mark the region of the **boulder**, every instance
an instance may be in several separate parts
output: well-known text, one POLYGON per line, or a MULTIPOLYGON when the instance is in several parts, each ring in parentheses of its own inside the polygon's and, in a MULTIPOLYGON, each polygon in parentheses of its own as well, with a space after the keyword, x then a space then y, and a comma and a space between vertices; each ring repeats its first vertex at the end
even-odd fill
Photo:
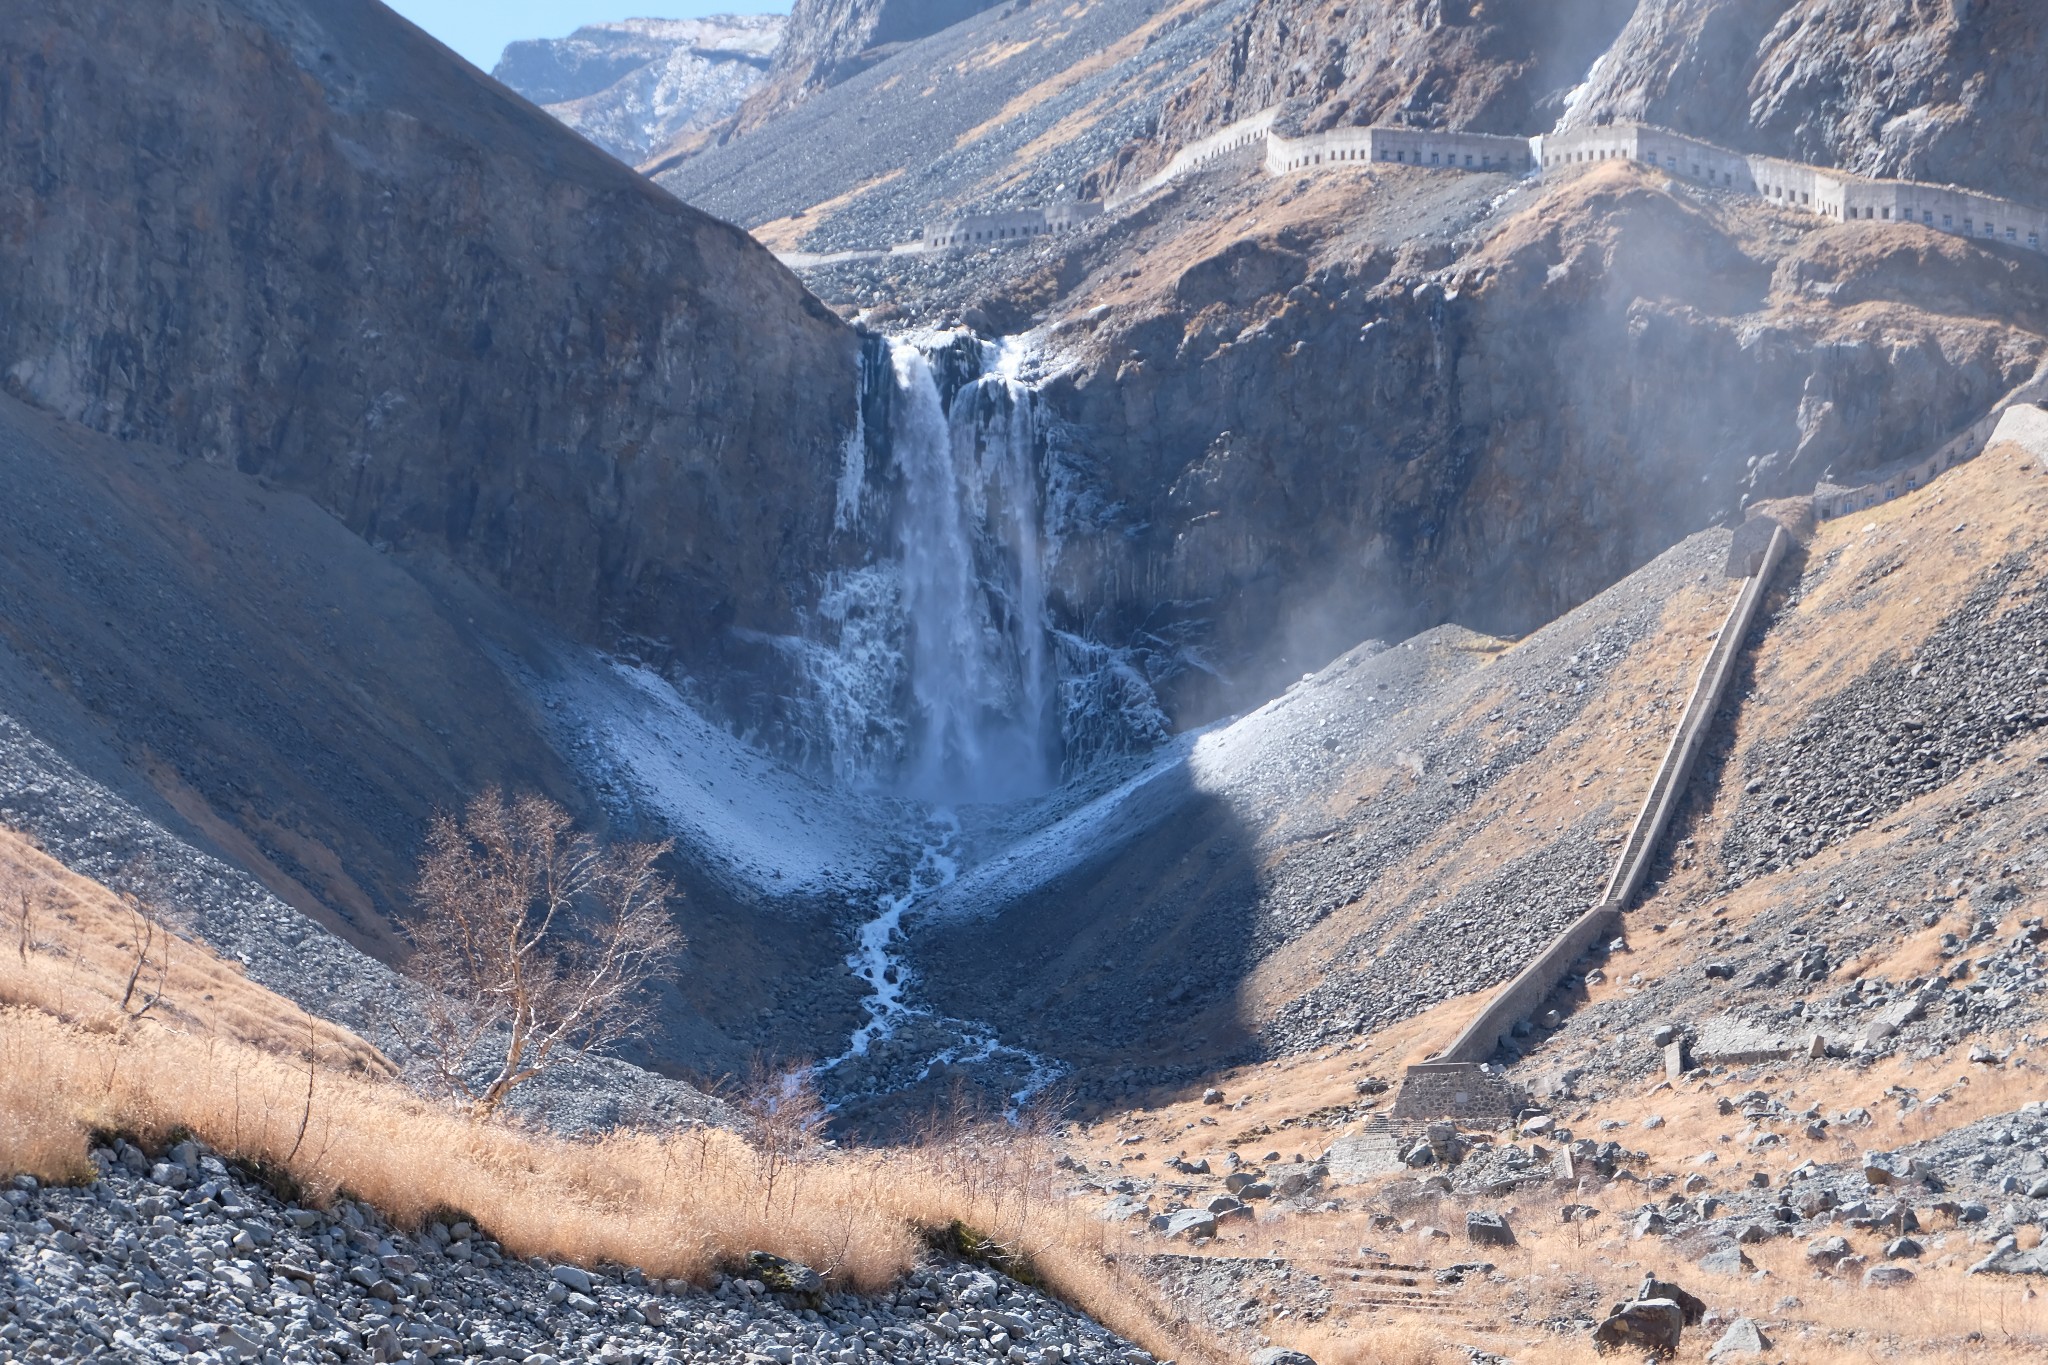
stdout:
POLYGON ((1863 1275, 1862 1282, 1866 1288, 1896 1288, 1912 1283, 1916 1278, 1914 1272, 1902 1266, 1894 1265, 1871 1266, 1863 1275))
POLYGON ((752 1275, 773 1292, 810 1296, 820 1295, 824 1289, 822 1277, 816 1272, 803 1264, 760 1251, 753 1251, 748 1254, 748 1265, 752 1275))
POLYGON ((1968 1267, 1971 1274, 2016 1274, 2048 1276, 2048 1251, 2021 1251, 2012 1238, 2004 1238, 1990 1255, 1968 1267))
POLYGON ((1846 1239, 1837 1234, 1818 1239, 1808 1245, 1804 1253, 1807 1261, 1819 1269, 1832 1269, 1850 1254, 1850 1246, 1846 1239))
POLYGON ((1739 1246, 1727 1246, 1708 1253, 1697 1262, 1700 1270, 1706 1273, 1729 1276, 1736 1276, 1748 1273, 1755 1269, 1754 1263, 1739 1246))
POLYGON ((1708 1360, 1716 1365, 1723 1361, 1759 1356, 1771 1348, 1772 1342, 1752 1319, 1738 1317, 1727 1329, 1708 1352, 1708 1360))
POLYGON ((1595 1328, 1593 1338, 1596 1348, 1603 1353, 1619 1350, 1673 1356, 1678 1351, 1685 1321, 1684 1312, 1678 1304, 1668 1299, 1653 1299, 1622 1304, 1595 1328))
POLYGON ((1494 1212, 1474 1210, 1467 1213, 1466 1228, 1468 1241, 1478 1245, 1501 1246, 1515 1246, 1515 1237, 1504 1216, 1494 1212))
POLYGON ((1268 1347, 1255 1352, 1250 1358, 1249 1365, 1317 1365, 1312 1357, 1302 1352, 1282 1347, 1268 1347))
POLYGON ((1685 1325, 1696 1325, 1704 1316, 1708 1305, 1673 1282, 1662 1281, 1646 1275, 1635 1297, 1637 1301, 1668 1300, 1680 1306, 1685 1325))
POLYGON ((1185 1209, 1169 1215, 1163 1230, 1168 1238, 1188 1237, 1214 1237, 1217 1227, 1216 1216, 1205 1210, 1185 1209))

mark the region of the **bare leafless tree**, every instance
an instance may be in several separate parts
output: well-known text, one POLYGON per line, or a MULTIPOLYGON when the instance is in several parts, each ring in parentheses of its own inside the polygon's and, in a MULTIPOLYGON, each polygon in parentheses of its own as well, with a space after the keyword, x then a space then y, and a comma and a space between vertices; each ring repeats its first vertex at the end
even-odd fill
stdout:
POLYGON ((167 994, 171 959, 177 938, 175 927, 179 920, 170 894, 150 869, 138 861, 130 863, 119 875, 119 899, 130 915, 132 963, 119 1008, 132 1018, 141 1019, 163 1001, 167 994))
POLYGON ((514 1089, 565 1057, 607 1047, 640 1033, 649 1018, 645 987, 671 969, 685 942, 669 916, 675 888, 655 867, 669 843, 604 844, 576 828, 561 806, 532 792, 508 798, 494 789, 474 799, 459 820, 444 814, 433 822, 420 868, 410 968, 420 986, 417 1025, 406 1030, 409 1049, 429 1065, 444 1091, 466 1102, 478 1119, 494 1115, 514 1089))
POLYGON ((26 870, 14 869, 0 877, 0 910, 7 915, 21 964, 26 966, 34 940, 43 894, 33 875, 26 870))

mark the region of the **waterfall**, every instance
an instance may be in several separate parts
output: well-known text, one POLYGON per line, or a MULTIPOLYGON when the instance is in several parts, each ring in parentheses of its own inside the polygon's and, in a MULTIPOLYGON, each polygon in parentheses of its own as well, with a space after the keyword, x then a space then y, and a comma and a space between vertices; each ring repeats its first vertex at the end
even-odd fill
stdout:
POLYGON ((824 581, 802 634, 775 641, 793 652, 807 684, 802 729, 812 758, 845 788, 893 793, 942 805, 1005 801, 1034 796, 1101 760, 1149 749, 1169 730, 1146 675, 1147 654, 1100 643, 1071 622, 1062 624, 1048 593, 1061 537, 1093 533, 1072 492, 1075 476, 1059 429, 1042 421, 1039 396, 1020 376, 1026 352, 1016 340, 990 344, 963 333, 869 340, 862 358, 860 418, 843 452, 835 491, 835 525, 848 559, 824 581))
POLYGON ((1014 353, 996 352, 996 363, 962 386, 948 405, 930 357, 914 344, 894 340, 889 346, 896 387, 889 438, 902 485, 897 541, 910 711, 904 785, 911 795, 942 802, 1003 800, 1035 794, 1049 785, 1053 768, 1050 672, 1033 394, 1015 378, 1014 353))

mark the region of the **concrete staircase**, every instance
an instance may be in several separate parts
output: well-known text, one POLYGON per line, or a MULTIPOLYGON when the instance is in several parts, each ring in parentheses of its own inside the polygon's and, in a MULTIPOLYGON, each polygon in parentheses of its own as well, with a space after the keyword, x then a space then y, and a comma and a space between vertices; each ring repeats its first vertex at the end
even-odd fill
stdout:
POLYGON ((1396 1118, 1512 1118, 1523 1103, 1519 1090, 1486 1063, 1518 1023, 1532 1016, 1589 949, 1618 930, 1623 915, 1643 886, 1668 826, 1681 801, 1773 576, 1791 546, 1791 535, 1773 521, 1767 531, 1738 531, 1730 571, 1747 573, 1702 669, 1651 786, 1599 899, 1498 992, 1456 1038, 1428 1061, 1408 1068, 1392 1112, 1396 1118))

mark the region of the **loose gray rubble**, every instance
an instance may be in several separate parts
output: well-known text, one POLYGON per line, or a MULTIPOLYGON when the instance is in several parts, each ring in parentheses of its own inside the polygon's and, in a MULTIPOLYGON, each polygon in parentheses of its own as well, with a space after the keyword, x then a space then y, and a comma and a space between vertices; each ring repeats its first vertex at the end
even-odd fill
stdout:
POLYGON ((854 1365, 1013 1361, 1023 1365, 1151 1365, 1152 1357, 1054 1300, 973 1263, 933 1258, 890 1293, 867 1297, 827 1291, 806 1268, 764 1256, 752 1272, 722 1276, 707 1288, 679 1281, 651 1281, 632 1268, 591 1269, 516 1259, 469 1222, 435 1223, 411 1236, 346 1198, 324 1211, 284 1202, 189 1141, 153 1157, 122 1140, 92 1152, 101 1177, 83 1188, 44 1187, 17 1177, 0 1202, 0 1361, 32 1361, 355 1362, 494 1360, 536 1365, 586 1361, 606 1365, 749 1361, 761 1365, 854 1365), (767 1281, 805 1292, 778 1294, 767 1281))

